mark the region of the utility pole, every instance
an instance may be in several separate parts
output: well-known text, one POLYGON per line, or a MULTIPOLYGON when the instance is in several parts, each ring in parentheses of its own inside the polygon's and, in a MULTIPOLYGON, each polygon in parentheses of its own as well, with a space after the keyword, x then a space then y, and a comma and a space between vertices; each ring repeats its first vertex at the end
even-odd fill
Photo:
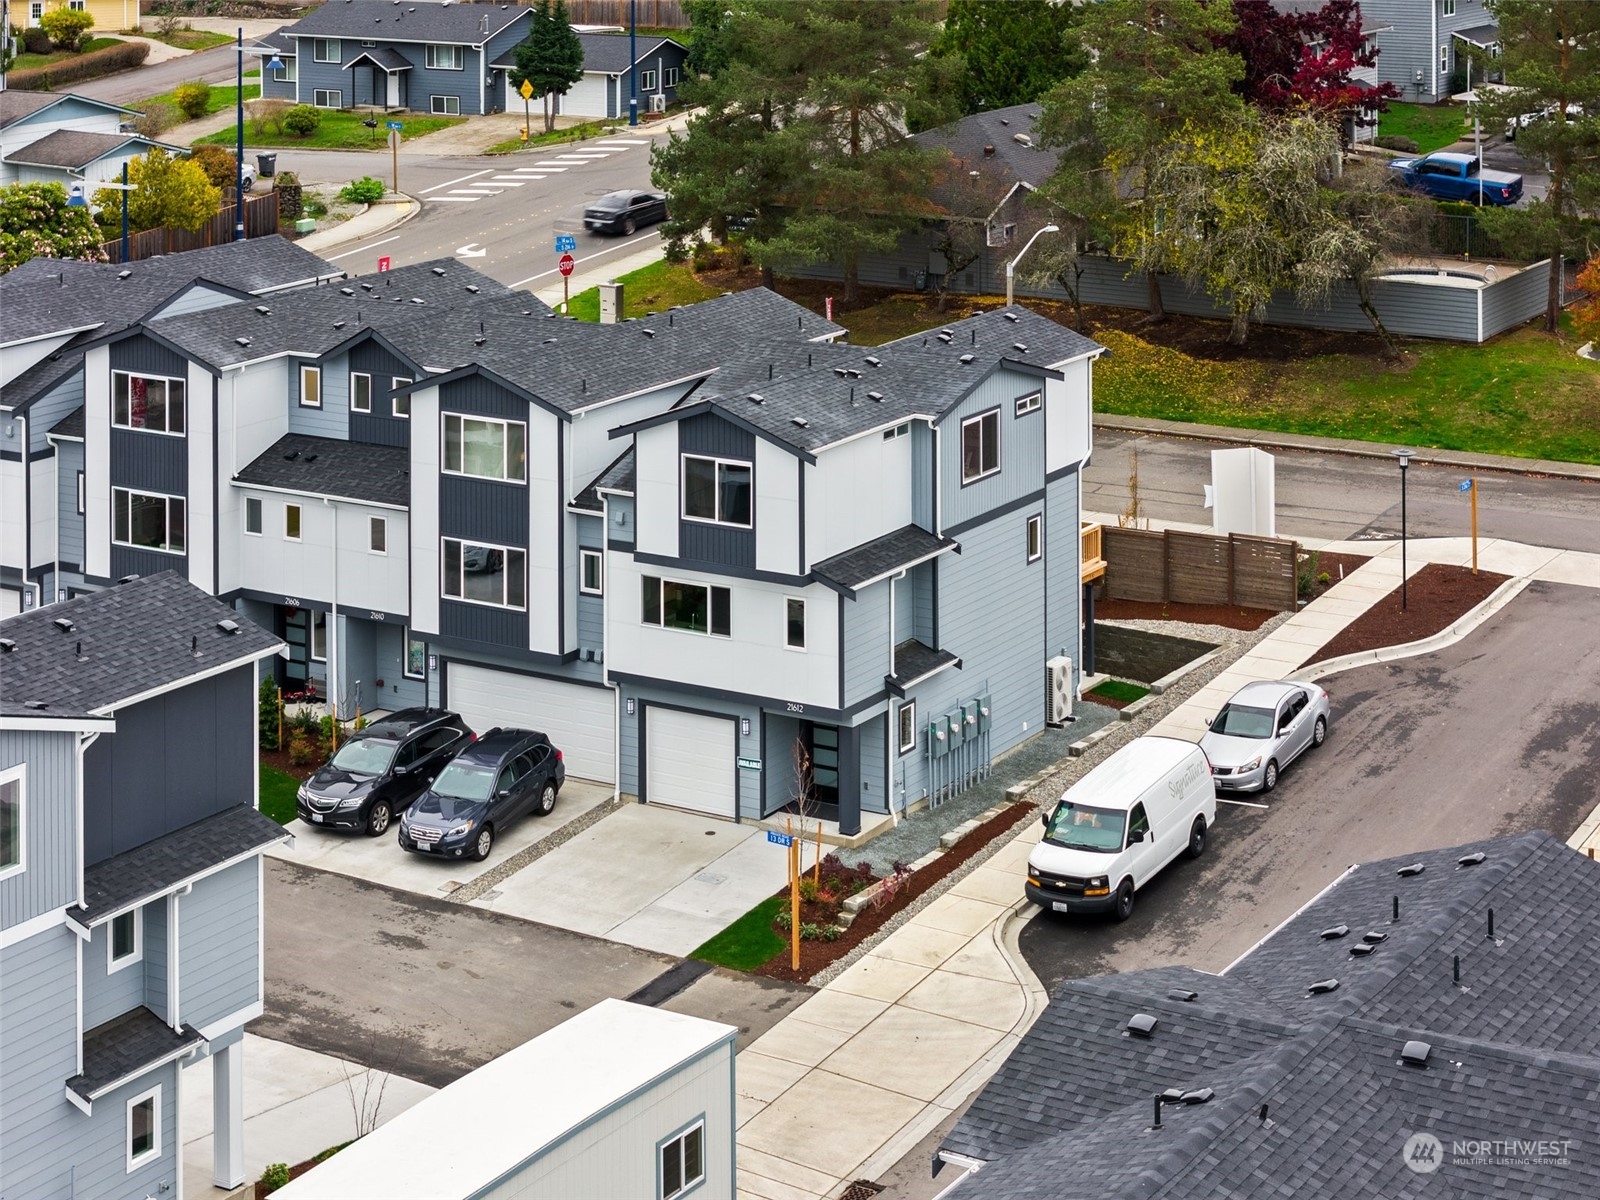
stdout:
POLYGON ((243 38, 242 25, 237 29, 236 115, 236 202, 235 241, 245 240, 245 229, 243 174, 244 134, 243 83, 243 38))
POLYGON ((637 0, 630 0, 630 25, 629 29, 630 55, 629 82, 630 86, 629 123, 630 127, 636 127, 638 123, 637 62, 636 35, 637 0))

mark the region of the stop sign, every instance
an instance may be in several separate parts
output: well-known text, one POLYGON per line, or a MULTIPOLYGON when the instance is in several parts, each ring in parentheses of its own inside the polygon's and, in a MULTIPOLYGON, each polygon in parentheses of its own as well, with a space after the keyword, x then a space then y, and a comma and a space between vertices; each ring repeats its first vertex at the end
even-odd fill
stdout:
POLYGON ((565 276, 569 276, 573 273, 575 266, 575 260, 571 254, 564 253, 558 261, 558 269, 561 275, 565 276))

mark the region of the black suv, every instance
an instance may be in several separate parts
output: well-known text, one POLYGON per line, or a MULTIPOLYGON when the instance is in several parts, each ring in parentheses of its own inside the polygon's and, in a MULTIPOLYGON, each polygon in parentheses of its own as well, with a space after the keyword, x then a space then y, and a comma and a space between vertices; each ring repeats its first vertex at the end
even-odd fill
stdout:
POLYGON ((488 857, 497 832, 525 813, 549 815, 565 778, 564 758, 543 733, 528 730, 496 728, 460 751, 399 821, 398 840, 402 848, 452 858, 468 856, 480 862, 488 857))
POLYGON ((297 816, 307 823, 334 828, 363 830, 370 836, 379 836, 389 828, 394 814, 404 810, 436 777, 459 748, 471 743, 475 735, 456 713, 432 708, 408 708, 387 716, 354 735, 297 792, 297 816))

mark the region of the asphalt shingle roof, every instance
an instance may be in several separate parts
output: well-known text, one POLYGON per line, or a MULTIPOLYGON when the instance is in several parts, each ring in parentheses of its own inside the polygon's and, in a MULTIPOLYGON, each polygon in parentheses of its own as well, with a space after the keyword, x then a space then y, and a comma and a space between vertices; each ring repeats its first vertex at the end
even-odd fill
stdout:
POLYGON ((351 69, 363 60, 368 60, 386 71, 412 70, 414 65, 396 50, 391 47, 379 47, 363 50, 350 62, 345 64, 345 69, 351 69))
POLYGON ((902 690, 946 667, 959 664, 959 657, 947 650, 935 650, 917 639, 913 638, 901 642, 895 648, 893 673, 888 682, 902 690))
POLYGON ((388 446, 295 434, 285 435, 235 476, 236 482, 290 490, 302 493, 404 507, 409 504, 409 450, 403 446, 388 446))
POLYGON ((956 540, 946 537, 939 537, 915 524, 909 524, 814 564, 813 571, 826 581, 850 591, 944 552, 957 549, 956 540))
POLYGON ((131 143, 147 146, 162 145, 134 134, 120 133, 113 134, 72 130, 56 130, 7 154, 6 161, 15 164, 73 169, 82 167, 131 143))
POLYGON ((142 1005, 83 1033, 83 1072, 66 1080, 66 1086, 85 1101, 91 1101, 118 1083, 164 1062, 170 1061, 204 1040, 199 1032, 185 1024, 178 1033, 149 1009, 142 1005))
POLYGON ((946 150, 956 162, 957 174, 937 178, 930 197, 948 209, 950 196, 964 185, 956 180, 970 170, 980 170, 983 190, 997 203, 1019 182, 1038 188, 1055 171, 1060 151, 1040 149, 1033 125, 1040 112, 1037 102, 974 114, 950 124, 914 135, 912 140, 927 149, 946 150), (1019 134, 1029 139, 1026 145, 1015 140, 1019 134))
POLYGON ((222 664, 266 656, 279 648, 279 640, 170 570, 87 595, 36 608, 0 621, 0 637, 14 644, 14 648, 0 647, 0 713, 14 717, 55 718, 101 713, 132 697, 165 687, 222 664), (223 620, 233 621, 238 629, 231 635, 217 626, 223 620), (70 621, 70 630, 57 624, 70 621))
POLYGON ((631 444, 620 455, 573 499, 573 506, 598 513, 604 510, 599 492, 602 488, 613 491, 632 493, 634 488, 635 468, 634 448, 631 444))
POLYGON ((112 112, 132 115, 134 111, 103 101, 70 93, 41 92, 8 88, 0 92, 0 128, 4 128, 59 102, 71 99, 102 107, 112 112))
POLYGON ((85 436, 85 408, 81 406, 64 417, 49 431, 52 435, 63 438, 83 440, 85 436))
POLYGON ((531 10, 520 5, 466 4, 443 4, 428 0, 395 4, 379 0, 331 0, 281 32, 280 36, 404 41, 418 43, 455 43, 480 46, 509 25, 527 19, 531 10))

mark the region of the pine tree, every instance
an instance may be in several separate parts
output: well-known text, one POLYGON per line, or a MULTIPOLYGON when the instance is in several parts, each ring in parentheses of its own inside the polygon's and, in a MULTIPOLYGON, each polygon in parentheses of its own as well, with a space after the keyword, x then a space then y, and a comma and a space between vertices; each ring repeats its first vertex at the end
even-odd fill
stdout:
POLYGON ((527 38, 515 46, 513 51, 515 66, 509 73, 511 85, 519 90, 525 81, 531 84, 534 93, 542 97, 544 109, 544 131, 549 134, 554 128, 553 95, 565 95, 571 86, 582 79, 584 60, 582 43, 572 28, 565 0, 541 0, 534 9, 527 38))

